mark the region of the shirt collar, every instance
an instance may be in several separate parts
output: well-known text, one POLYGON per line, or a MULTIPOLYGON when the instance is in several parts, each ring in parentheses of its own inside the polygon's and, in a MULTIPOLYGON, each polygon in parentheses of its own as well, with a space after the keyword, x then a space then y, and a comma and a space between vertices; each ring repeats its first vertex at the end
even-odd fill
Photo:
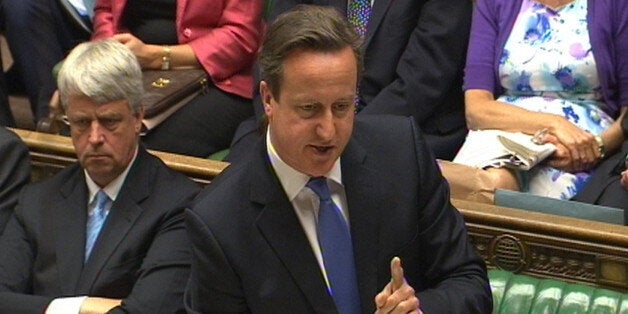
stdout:
MULTIPOLYGON (((311 177, 302 173, 293 168, 283 161, 276 151, 272 143, 270 135, 270 126, 268 126, 266 134, 267 152, 272 166, 290 201, 292 202, 297 195, 305 186, 311 177)), ((340 161, 339 157, 335 162, 332 168, 325 176, 330 180, 341 186, 342 186, 342 179, 340 161)))
MULTIPOLYGON (((136 147, 134 155, 132 159, 123 172, 106 186, 102 189, 105 193, 110 198, 112 202, 115 201, 120 191, 128 173, 136 158, 138 153, 138 148, 136 147)), ((88 198, 90 204, 96 196, 97 192, 101 189, 92 179, 86 170, 84 170, 87 185, 89 194, 88 198)))

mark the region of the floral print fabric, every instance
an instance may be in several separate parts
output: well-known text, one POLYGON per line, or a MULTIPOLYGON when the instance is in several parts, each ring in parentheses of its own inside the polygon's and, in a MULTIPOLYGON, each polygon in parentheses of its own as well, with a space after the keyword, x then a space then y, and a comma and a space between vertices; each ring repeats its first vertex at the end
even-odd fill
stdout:
MULTIPOLYGON (((582 129, 597 135, 603 132, 614 120, 604 112, 595 62, 589 39, 587 24, 587 0, 576 0, 556 10, 550 8, 533 0, 523 0, 522 8, 512 30, 500 60, 499 72, 501 85, 506 91, 498 100, 533 111, 561 115, 582 129)), ((533 194, 564 199, 572 198, 588 180, 589 174, 585 172, 572 174, 545 166, 538 166, 528 172, 521 173, 524 184, 521 188, 533 194)))

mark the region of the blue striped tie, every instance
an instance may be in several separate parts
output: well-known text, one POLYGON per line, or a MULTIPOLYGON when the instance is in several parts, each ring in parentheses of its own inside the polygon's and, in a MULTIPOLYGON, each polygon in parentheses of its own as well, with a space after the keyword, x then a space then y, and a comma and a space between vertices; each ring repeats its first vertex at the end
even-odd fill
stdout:
POLYGON ((325 177, 311 178, 307 186, 315 192, 320 198, 320 205, 318 219, 317 231, 319 244, 323 258, 324 267, 330 285, 329 292, 333 299, 340 314, 356 314, 361 313, 360 306, 360 300, 357 281, 350 230, 348 225, 341 212, 331 198, 329 189, 325 177))
POLYGON ((96 205, 92 212, 89 215, 87 223, 86 232, 85 255, 85 262, 87 261, 91 253, 94 244, 98 236, 106 218, 107 217, 106 206, 109 201, 109 197, 107 195, 103 190, 99 190, 96 196, 96 205))

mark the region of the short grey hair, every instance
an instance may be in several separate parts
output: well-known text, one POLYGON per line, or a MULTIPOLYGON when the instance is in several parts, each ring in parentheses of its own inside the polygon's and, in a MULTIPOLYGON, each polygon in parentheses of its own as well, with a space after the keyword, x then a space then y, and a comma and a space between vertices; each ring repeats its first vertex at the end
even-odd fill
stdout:
POLYGON ((139 111, 144 93, 141 68, 134 54, 124 45, 112 39, 107 40, 86 42, 78 45, 73 49, 65 60, 59 72, 57 81, 62 105, 67 111, 68 99, 72 96, 85 96, 101 104, 122 100, 127 100, 131 109, 134 113, 139 111))

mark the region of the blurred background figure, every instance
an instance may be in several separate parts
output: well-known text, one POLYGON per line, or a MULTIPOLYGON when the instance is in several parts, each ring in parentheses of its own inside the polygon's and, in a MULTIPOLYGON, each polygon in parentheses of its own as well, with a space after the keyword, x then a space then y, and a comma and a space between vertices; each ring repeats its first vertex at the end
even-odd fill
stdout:
POLYGON ((9 219, 18 200, 19 193, 22 187, 30 181, 30 176, 31 172, 29 151, 26 146, 17 135, 1 126, 0 129, 0 235, 2 234, 5 226, 9 219))
POLYGON ((205 157, 215 152, 228 147, 239 123, 253 115, 252 99, 253 91, 252 65, 257 55, 263 32, 262 15, 264 1, 254 0, 189 0, 185 1, 165 0, 160 1, 138 0, 99 0, 95 8, 93 41, 111 37, 129 47, 138 59, 143 69, 168 69, 182 67, 202 67, 211 79, 207 92, 199 94, 153 129, 147 131, 143 139, 148 148, 194 156, 205 157))
POLYGON ((622 128, 624 135, 624 141, 619 151, 602 162, 596 170, 590 180, 585 186, 580 193, 575 196, 573 200, 624 209, 625 219, 624 221, 628 223, 628 131, 628 114, 622 119, 622 128))
POLYGON ((619 149, 624 138, 619 122, 628 105, 628 59, 619 57, 628 55, 628 32, 622 25, 628 24, 628 2, 623 0, 596 1, 582 0, 478 0, 476 4, 467 59, 465 82, 466 114, 469 129, 496 129, 513 132, 521 132, 532 135, 541 130, 547 130, 548 134, 542 141, 554 143, 558 148, 546 163, 531 170, 517 172, 503 168, 489 168, 485 170, 494 177, 495 187, 526 191, 533 194, 569 200, 580 191, 603 158, 619 149))
MULTIPOLYGON (((23 93, 28 97, 35 124, 43 118, 48 116, 50 99, 56 88, 56 83, 52 71, 55 65, 65 58, 69 51, 78 44, 89 39, 91 31, 91 19, 93 4, 92 0, 50 0, 2 0, 0 4, 4 26, 4 32, 13 60, 13 66, 8 73, 7 82, 11 91, 15 93, 23 93)), ((4 106, 0 102, 0 112, 5 111, 4 106)))

